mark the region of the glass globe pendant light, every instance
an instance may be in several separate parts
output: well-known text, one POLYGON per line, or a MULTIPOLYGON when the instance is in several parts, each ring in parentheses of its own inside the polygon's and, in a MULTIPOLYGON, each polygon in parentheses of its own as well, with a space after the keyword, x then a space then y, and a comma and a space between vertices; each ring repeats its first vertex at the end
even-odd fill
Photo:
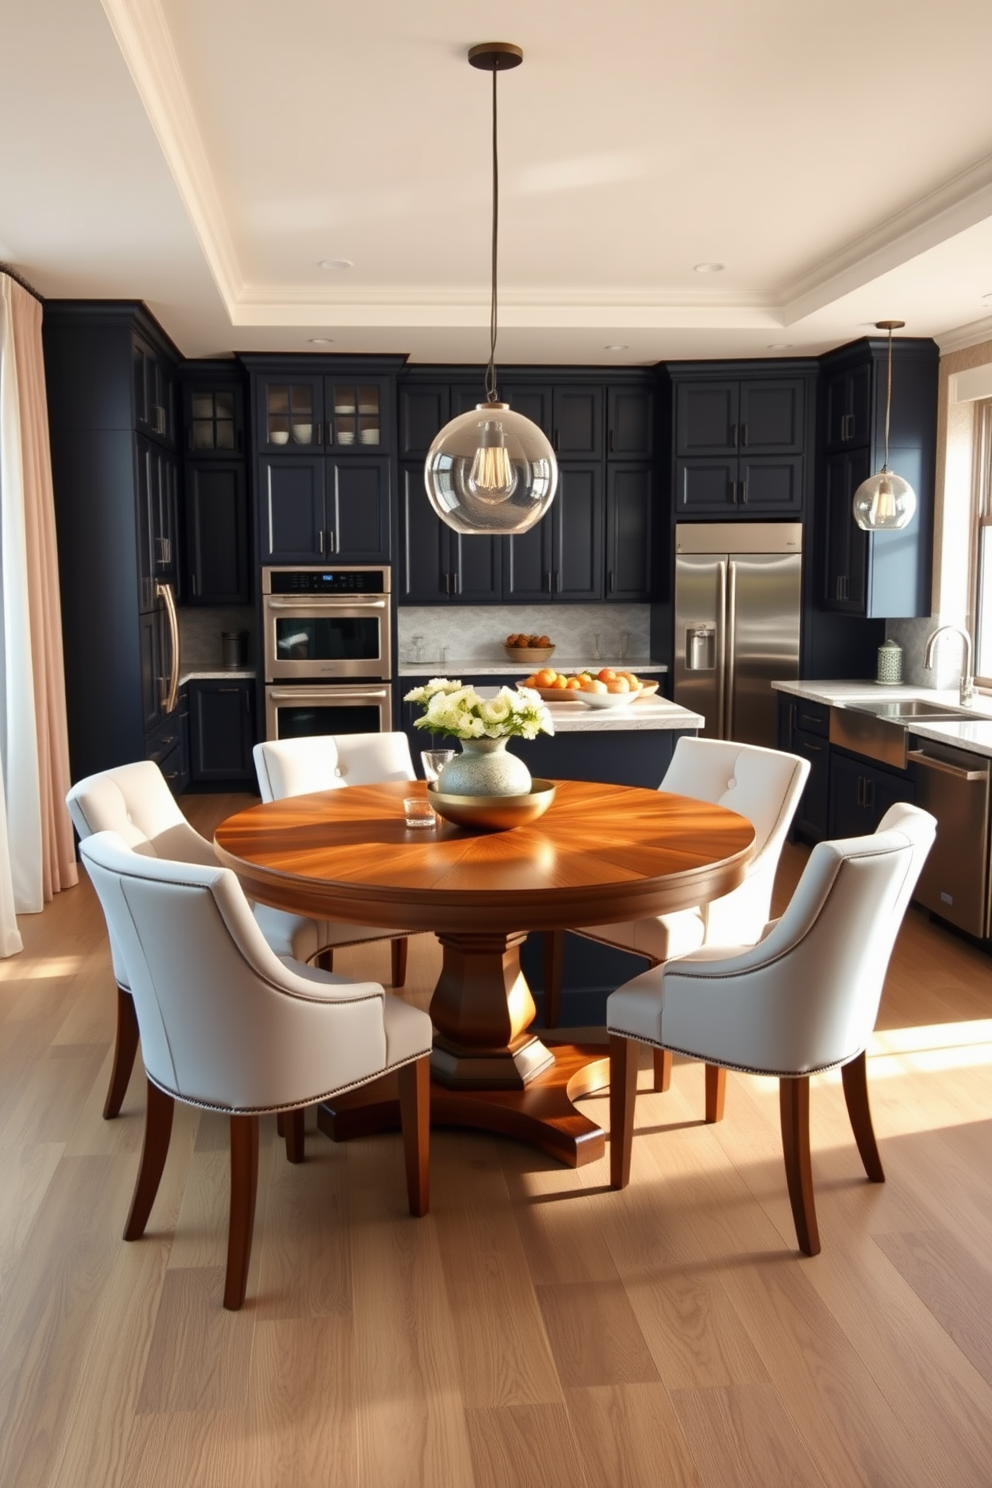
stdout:
POLYGON ((559 473, 551 442, 536 425, 499 400, 496 382, 498 202, 497 73, 521 65, 523 50, 511 43, 493 42, 473 46, 467 54, 471 66, 492 72, 492 230, 490 351, 485 380, 486 400, 473 411, 454 418, 439 432, 429 450, 425 466, 425 486, 432 508, 447 525, 463 534, 509 534, 525 532, 540 520, 553 502, 559 473))
POLYGON ((878 330, 888 330, 888 352, 887 395, 885 421, 885 456, 881 471, 863 482, 856 490, 853 500, 853 515, 858 526, 865 530, 901 530, 909 524, 916 510, 917 498, 910 484, 888 468, 892 372, 892 334, 895 329, 901 329, 906 323, 897 319, 875 323, 878 330))

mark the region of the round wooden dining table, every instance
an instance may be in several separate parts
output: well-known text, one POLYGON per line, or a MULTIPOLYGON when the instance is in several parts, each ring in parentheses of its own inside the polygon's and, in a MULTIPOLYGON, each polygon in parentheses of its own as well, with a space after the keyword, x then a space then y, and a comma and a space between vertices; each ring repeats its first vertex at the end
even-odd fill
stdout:
MULTIPOLYGON (((425 792, 424 782, 398 781, 291 797, 249 808, 222 822, 214 837, 219 859, 237 873, 248 897, 298 914, 434 933, 442 948, 442 967, 429 1009, 434 1026, 431 1109, 434 1124, 477 1126, 528 1141, 574 1167, 603 1154, 605 1135, 573 1102, 608 1083, 608 1061, 601 1046, 544 1043, 531 1028, 537 1009, 520 965, 519 949, 528 932, 629 921, 700 905, 731 891, 743 881, 755 837, 750 821, 724 807, 660 791, 581 781, 557 781, 555 799, 545 815, 529 825, 489 833, 458 828, 438 818, 435 828, 407 828, 403 797, 425 792)), ((337 1140, 398 1124, 398 1102, 389 1076, 320 1108, 320 1127, 337 1140)))

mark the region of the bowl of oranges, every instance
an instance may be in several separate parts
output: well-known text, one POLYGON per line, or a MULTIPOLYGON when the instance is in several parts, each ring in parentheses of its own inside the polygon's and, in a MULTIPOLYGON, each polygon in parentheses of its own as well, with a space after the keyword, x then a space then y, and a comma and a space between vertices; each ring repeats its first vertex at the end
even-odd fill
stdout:
POLYGON ((643 685, 634 673, 605 667, 595 674, 585 671, 570 675, 556 671, 552 668, 541 668, 516 685, 536 690, 545 701, 578 701, 594 708, 622 707, 628 705, 641 694, 643 685))
POLYGON ((531 664, 548 661, 556 648, 548 636, 523 633, 516 633, 506 637, 505 646, 508 656, 515 661, 531 664))

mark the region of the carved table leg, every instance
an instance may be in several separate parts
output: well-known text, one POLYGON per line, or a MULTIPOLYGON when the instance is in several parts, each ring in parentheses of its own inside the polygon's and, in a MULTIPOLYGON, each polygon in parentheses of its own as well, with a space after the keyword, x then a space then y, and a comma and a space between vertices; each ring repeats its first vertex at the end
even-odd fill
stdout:
POLYGON ((434 1079, 452 1090, 491 1089, 523 1089, 554 1062, 554 1054, 528 1030, 536 1015, 536 1006, 520 966, 519 949, 526 933, 443 933, 437 935, 443 949, 443 967, 429 1008, 435 1032, 431 1068, 434 1079))

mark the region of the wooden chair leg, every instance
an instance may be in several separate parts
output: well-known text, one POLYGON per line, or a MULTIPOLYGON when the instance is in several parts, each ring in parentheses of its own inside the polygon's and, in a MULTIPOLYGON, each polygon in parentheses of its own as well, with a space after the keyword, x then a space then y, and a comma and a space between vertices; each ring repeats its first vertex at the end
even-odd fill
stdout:
POLYGON ((402 1067, 398 1073, 401 1125, 404 1150, 409 1209, 415 1217, 423 1216, 429 1209, 430 1086, 430 1056, 425 1056, 402 1067))
POLYGON ((623 1037, 611 1034, 609 1043, 610 1055, 610 1177, 612 1189, 622 1189, 629 1184, 638 1063, 636 1042, 623 1037))
POLYGON ((653 1056, 654 1091, 664 1093, 670 1089, 673 1063, 673 1056, 670 1050, 654 1048, 653 1056))
POLYGON ((859 1152, 869 1180, 873 1182, 885 1182, 885 1176, 872 1124, 867 1083, 867 1067, 866 1054, 863 1050, 855 1059, 842 1066, 841 1071, 844 1093, 850 1120, 859 1152))
POLYGON ((150 1081, 146 1081, 146 1107, 144 1140, 139 1170, 129 1214, 124 1231, 124 1240, 138 1240, 143 1234, 158 1190, 170 1143, 174 1109, 174 1100, 150 1081))
POLYGON ((705 1119, 707 1123, 716 1123, 724 1118, 726 1087, 726 1069, 720 1066, 705 1064, 705 1119))
POLYGON ((259 1119, 257 1115, 231 1115, 230 1120, 231 1187, 227 1266, 223 1306, 229 1310, 239 1310, 245 1299, 251 1250, 257 1191, 259 1144, 259 1119))
POLYGON ((545 930, 543 938, 543 973, 544 1027, 555 1028, 559 1026, 562 987, 565 934, 563 930, 545 930))
POLYGON ((315 963, 318 968, 328 972, 333 972, 333 948, 327 947, 318 953, 315 959, 315 963))
POLYGON ((305 1157, 305 1116, 304 1107, 281 1113, 282 1126, 280 1133, 285 1139, 287 1161, 298 1164, 303 1162, 305 1157))
POLYGON ((277 1135, 281 1138, 285 1138, 286 1134, 285 1112, 277 1112, 276 1117, 277 1135))
POLYGON ((118 1117, 129 1082, 139 1041, 139 1031, 132 994, 117 986, 117 1023, 113 1067, 102 1116, 108 1120, 118 1117))
POLYGON ((813 1190, 809 1132, 809 1077, 780 1078, 780 1109, 784 1159, 790 1198, 800 1251, 809 1256, 819 1254, 820 1248, 813 1190))
POLYGON ((391 940, 391 971, 392 987, 397 988, 403 987, 406 979, 408 956, 408 940, 405 936, 391 940))

